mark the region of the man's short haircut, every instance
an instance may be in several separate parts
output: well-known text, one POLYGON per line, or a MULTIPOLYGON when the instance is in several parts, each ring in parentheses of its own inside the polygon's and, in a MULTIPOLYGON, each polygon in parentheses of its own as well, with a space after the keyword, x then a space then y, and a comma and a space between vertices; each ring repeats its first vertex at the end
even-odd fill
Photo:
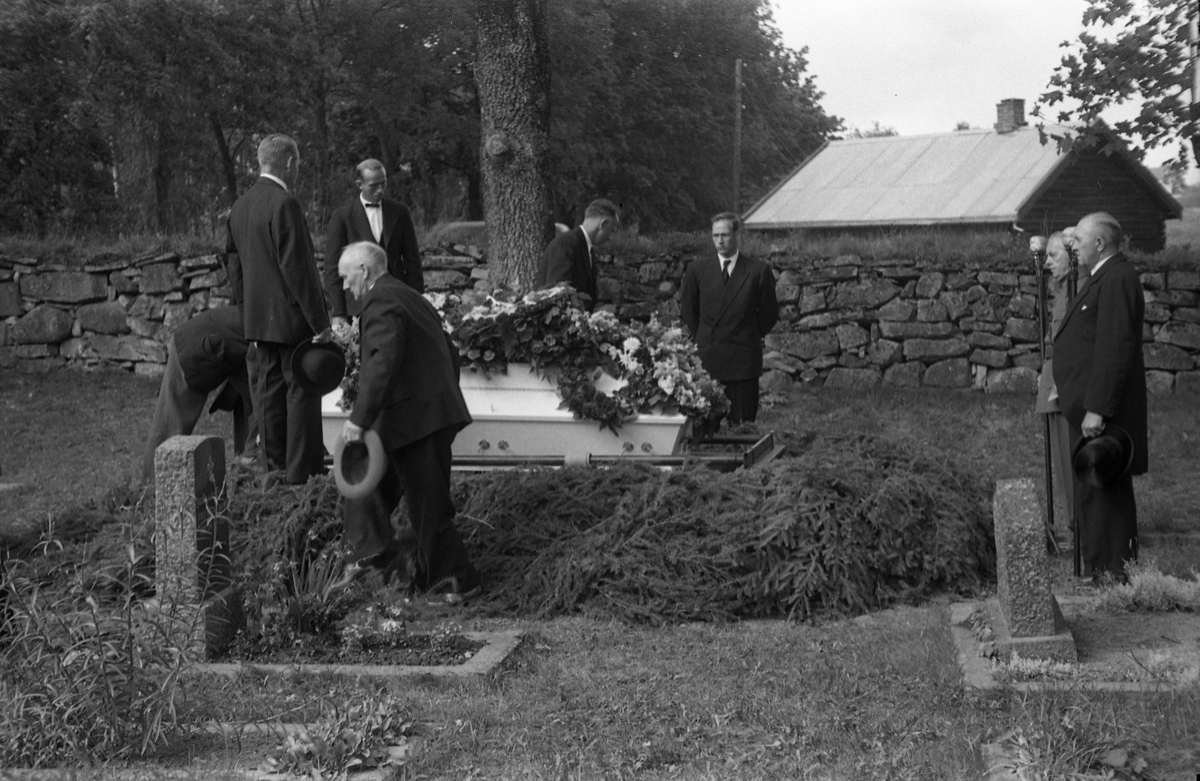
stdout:
POLYGON ((386 170, 382 162, 372 158, 361 161, 356 167, 356 179, 361 180, 367 171, 374 170, 382 171, 386 175, 386 170))
POLYGON ((385 269, 387 262, 386 251, 379 245, 371 241, 359 241, 348 245, 343 250, 339 260, 339 265, 344 262, 349 263, 355 262, 359 255, 363 256, 361 262, 366 266, 375 270, 385 269))
POLYGON ((1108 246, 1115 248, 1120 248, 1124 240, 1123 231, 1118 221, 1110 214, 1106 212, 1095 212, 1087 215, 1084 219, 1094 223, 1108 246))
POLYGON ((609 200, 601 198, 602 199, 596 199, 589 203, 585 210, 584 216, 585 220, 591 218, 610 219, 616 223, 620 222, 619 208, 609 200))
POLYGON ((727 220, 731 222, 733 231, 736 232, 740 231, 742 224, 739 216, 732 212, 723 212, 713 216, 711 219, 710 224, 714 224, 720 221, 727 220))
POLYGON ((298 144, 291 137, 281 134, 271 134, 264 138, 258 146, 257 156, 259 167, 268 167, 276 169, 285 169, 289 157, 299 157, 298 144))

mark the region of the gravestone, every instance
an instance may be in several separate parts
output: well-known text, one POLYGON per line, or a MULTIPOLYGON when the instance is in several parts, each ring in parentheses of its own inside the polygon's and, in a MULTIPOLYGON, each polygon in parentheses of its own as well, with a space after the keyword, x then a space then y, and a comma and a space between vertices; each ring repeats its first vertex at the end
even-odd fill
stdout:
POLYGON ((231 586, 228 520, 215 509, 225 487, 225 447, 221 437, 173 436, 155 450, 155 534, 157 602, 161 608, 178 611, 198 631, 203 628, 203 642, 208 654, 217 653, 230 643, 240 623, 240 602, 231 586))
POLYGON ((995 490, 993 508, 997 562, 998 599, 989 605, 996 637, 996 648, 1004 657, 1016 653, 1023 657, 1073 662, 1077 660, 1074 640, 1051 589, 1050 561, 1047 554, 1041 505, 1032 479, 998 480, 995 490))

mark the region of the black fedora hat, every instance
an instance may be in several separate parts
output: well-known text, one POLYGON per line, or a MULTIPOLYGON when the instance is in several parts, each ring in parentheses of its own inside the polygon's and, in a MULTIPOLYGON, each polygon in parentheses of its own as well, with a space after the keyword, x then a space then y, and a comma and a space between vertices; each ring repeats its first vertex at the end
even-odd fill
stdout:
POLYGON ((386 466, 386 457, 381 440, 377 432, 369 429, 364 432, 362 441, 350 442, 339 436, 335 445, 333 456, 333 470, 336 486, 342 496, 352 499, 362 499, 372 492, 380 481, 386 466))
POLYGON ((300 344, 294 350, 291 361, 291 369, 297 383, 305 390, 314 394, 323 396, 331 392, 339 386, 345 374, 346 362, 341 348, 333 342, 315 342, 309 341, 300 344))
POLYGON ((1082 439, 1077 443, 1072 456, 1072 466, 1076 476, 1080 481, 1096 487, 1104 487, 1126 475, 1131 467, 1134 455, 1134 447, 1132 438, 1125 430, 1114 424, 1107 424, 1099 436, 1088 439, 1082 439))

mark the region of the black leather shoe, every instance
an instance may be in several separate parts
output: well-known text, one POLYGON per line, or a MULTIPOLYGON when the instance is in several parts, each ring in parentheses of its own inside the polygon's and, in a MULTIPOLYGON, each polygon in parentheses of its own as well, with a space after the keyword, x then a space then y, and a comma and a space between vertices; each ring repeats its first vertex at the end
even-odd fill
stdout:
POLYGON ((476 583, 473 587, 466 587, 460 583, 458 577, 452 576, 436 583, 426 595, 426 604, 458 606, 482 594, 483 590, 481 584, 476 583))

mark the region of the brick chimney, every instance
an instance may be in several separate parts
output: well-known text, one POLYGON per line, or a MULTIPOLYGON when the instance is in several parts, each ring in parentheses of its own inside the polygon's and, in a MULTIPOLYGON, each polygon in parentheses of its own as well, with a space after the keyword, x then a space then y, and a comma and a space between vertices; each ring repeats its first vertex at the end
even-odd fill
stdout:
POLYGON ((1003 100, 996 105, 997 113, 997 121, 993 127, 1000 134, 1012 132, 1027 124, 1024 115, 1024 99, 1012 98, 1003 100))

